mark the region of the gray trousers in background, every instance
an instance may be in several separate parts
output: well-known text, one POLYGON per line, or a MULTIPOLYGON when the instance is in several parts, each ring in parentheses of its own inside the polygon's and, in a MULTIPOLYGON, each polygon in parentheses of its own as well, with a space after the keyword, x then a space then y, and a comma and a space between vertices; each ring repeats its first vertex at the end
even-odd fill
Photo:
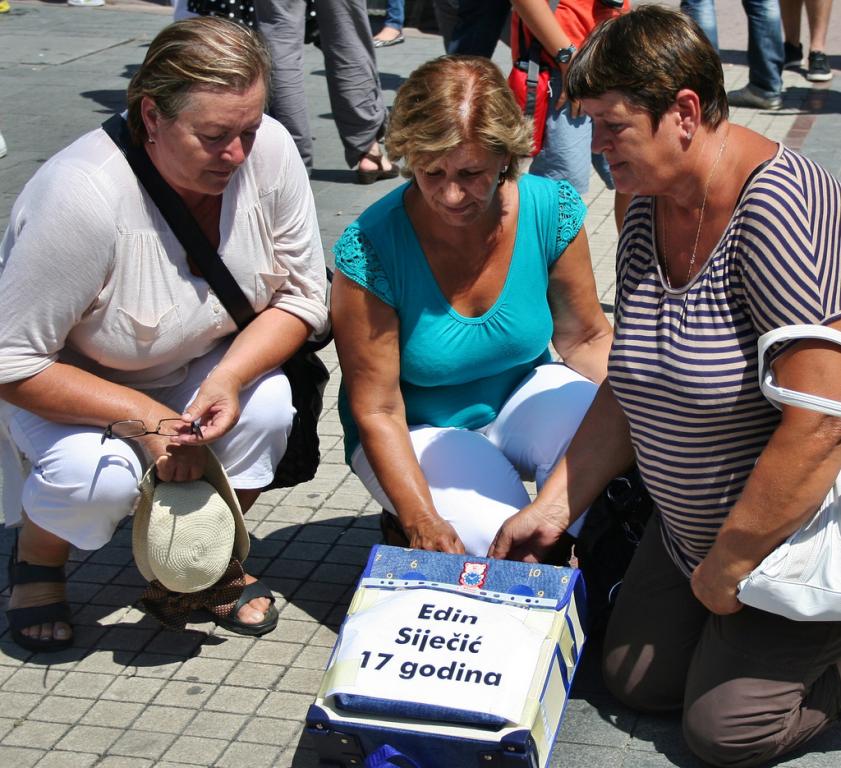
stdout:
MULTIPOLYGON (((385 130, 386 114, 376 62, 365 0, 315 0, 332 114, 343 144, 348 167, 354 167, 376 139, 381 138, 385 130)), ((308 170, 313 168, 313 148, 304 82, 304 54, 305 0, 257 0, 258 27, 272 56, 272 70, 268 112, 288 129, 308 170)))
POLYGON ((694 753, 710 765, 743 768, 762 765, 806 742, 841 717, 841 622, 798 622, 748 607, 728 616, 713 615, 694 597, 688 580, 672 562, 662 543, 658 515, 650 522, 627 573, 608 626, 604 645, 603 668, 606 684, 619 700, 638 711, 657 712, 683 709, 683 735, 694 753))

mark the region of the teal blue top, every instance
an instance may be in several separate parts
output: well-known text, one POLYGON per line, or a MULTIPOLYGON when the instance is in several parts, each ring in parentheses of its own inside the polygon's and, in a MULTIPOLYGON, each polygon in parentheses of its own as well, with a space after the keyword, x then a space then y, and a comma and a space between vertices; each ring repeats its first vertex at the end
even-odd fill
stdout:
MULTIPOLYGON (((400 380, 408 424, 477 429, 491 422, 514 389, 533 368, 551 359, 548 347, 554 328, 547 295, 550 269, 582 227, 586 209, 572 185, 526 174, 518 180, 519 210, 515 243, 506 281, 496 302, 480 317, 465 317, 454 310, 440 290, 402 203, 408 183, 393 191, 366 210, 343 234, 333 249, 337 269, 393 308, 399 319, 400 380)), ((360 441, 343 388, 339 394, 339 413, 344 430, 347 461, 360 441)))

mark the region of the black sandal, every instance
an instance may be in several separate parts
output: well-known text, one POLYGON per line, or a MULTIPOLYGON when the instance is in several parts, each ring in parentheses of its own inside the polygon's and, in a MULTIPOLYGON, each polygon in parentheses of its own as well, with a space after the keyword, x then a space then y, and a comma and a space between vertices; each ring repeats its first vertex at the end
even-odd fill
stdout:
POLYGON ((213 620, 220 626, 238 634, 252 636, 261 636, 274 630, 278 624, 279 615, 275 604, 275 598, 269 589, 261 581, 257 581, 245 586, 239 599, 228 617, 222 618, 214 615, 213 620), (247 623, 238 619, 237 614, 240 609, 252 600, 266 596, 271 602, 270 608, 265 614, 264 620, 258 623, 247 623))
MULTIPOLYGON (((70 637, 61 639, 53 637, 48 640, 24 635, 21 630, 40 624, 62 622, 70 624, 71 614, 69 605, 64 600, 46 605, 16 608, 7 608, 6 614, 12 639, 18 645, 27 650, 38 652, 49 652, 62 650, 71 646, 73 641, 72 630, 70 637)), ((14 586, 32 583, 65 583, 64 566, 43 566, 17 560, 17 544, 14 544, 9 560, 8 577, 10 591, 14 586)))
POLYGON ((401 171, 397 163, 391 163, 391 167, 387 170, 383 168, 382 164, 384 157, 383 155, 377 155, 367 152, 360 157, 360 161, 364 158, 376 163, 378 167, 373 170, 365 170, 357 169, 357 182, 364 185, 371 184, 379 180, 396 178, 401 171))

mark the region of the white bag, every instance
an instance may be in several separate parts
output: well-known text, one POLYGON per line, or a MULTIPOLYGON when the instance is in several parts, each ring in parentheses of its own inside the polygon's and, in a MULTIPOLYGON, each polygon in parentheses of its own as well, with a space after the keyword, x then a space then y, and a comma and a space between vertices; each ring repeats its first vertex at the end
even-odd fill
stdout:
MULTIPOLYGON (((841 475, 815 515, 766 557, 739 585, 738 599, 743 603, 793 620, 808 621, 841 621, 841 475)), ((826 327, 813 325, 797 325, 777 328, 761 336, 758 343, 760 387, 766 398, 778 408, 783 404, 790 405, 841 417, 841 402, 782 388, 775 382, 772 370, 766 366, 766 352, 770 346, 779 342, 802 339, 821 339, 841 345, 841 332, 826 327)))

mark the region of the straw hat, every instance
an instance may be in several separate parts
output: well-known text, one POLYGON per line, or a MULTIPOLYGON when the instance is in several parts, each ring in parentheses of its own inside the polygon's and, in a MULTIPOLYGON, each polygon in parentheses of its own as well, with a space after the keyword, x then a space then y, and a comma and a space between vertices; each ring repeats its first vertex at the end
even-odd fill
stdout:
POLYGON ((203 479, 191 482, 158 482, 152 465, 139 484, 140 497, 135 509, 132 536, 133 555, 139 571, 149 581, 157 580, 170 591, 182 593, 198 592, 216 583, 225 572, 232 556, 244 562, 249 550, 249 539, 240 506, 223 468, 213 453, 208 449, 208 459, 203 479))

